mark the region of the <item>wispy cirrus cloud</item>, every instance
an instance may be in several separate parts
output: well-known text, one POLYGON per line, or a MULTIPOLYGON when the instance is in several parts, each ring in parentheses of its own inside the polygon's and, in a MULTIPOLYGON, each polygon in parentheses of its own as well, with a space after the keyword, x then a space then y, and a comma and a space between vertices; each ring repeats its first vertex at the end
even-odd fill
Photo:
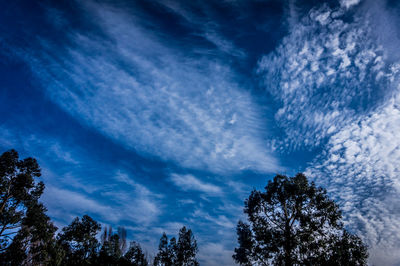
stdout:
POLYGON ((146 30, 135 23, 135 19, 123 11, 106 5, 91 3, 85 6, 88 15, 100 26, 106 37, 83 35, 77 32, 70 32, 71 45, 63 48, 63 53, 57 53, 58 48, 50 41, 42 39, 42 49, 25 56, 42 82, 45 89, 53 101, 75 117, 113 139, 147 156, 156 156, 176 163, 184 167, 206 169, 216 172, 236 171, 242 169, 250 169, 262 171, 272 171, 279 168, 279 163, 272 153, 264 148, 263 141, 268 132, 251 94, 239 87, 228 66, 205 57, 196 58, 184 57, 177 51, 161 44, 157 39, 157 33, 146 30))
POLYGON ((170 179, 176 186, 185 191, 196 191, 208 194, 218 194, 222 193, 222 192, 221 188, 213 184, 205 182, 201 180, 190 174, 186 174, 184 175, 173 173, 175 174, 171 174, 170 179))
MULTIPOLYGON (((196 6, 188 2, 183 2, 183 4, 178 1, 161 1, 158 3, 167 9, 167 10, 171 11, 185 22, 184 25, 187 27, 192 27, 196 31, 198 35, 202 37, 217 48, 218 53, 226 54, 237 58, 244 59, 247 55, 245 51, 237 46, 230 40, 224 37, 221 33, 220 25, 212 21, 212 13, 214 13, 214 10, 208 6, 210 4, 205 2, 200 5, 201 13, 206 16, 202 17, 198 16, 192 9, 196 6)), ((236 1, 231 3, 224 3, 226 7, 235 7, 236 1)), ((208 52, 214 53, 216 52, 209 51, 208 52)), ((201 51, 206 53, 208 51, 201 51)))
POLYGON ((77 147, 69 147, 62 138, 55 138, 45 134, 31 134, 24 132, 18 132, 12 128, 0 127, 0 146, 6 148, 13 148, 19 151, 21 158, 25 158, 22 154, 29 152, 28 155, 37 159, 42 169, 42 175, 41 180, 45 182, 46 188, 41 198, 48 210, 49 215, 56 218, 57 223, 64 226, 70 222, 74 217, 88 214, 99 218, 101 222, 116 224, 123 222, 130 224, 139 224, 147 226, 157 221, 162 212, 163 205, 161 202, 162 194, 151 191, 145 186, 141 184, 126 172, 114 165, 105 166, 77 147))

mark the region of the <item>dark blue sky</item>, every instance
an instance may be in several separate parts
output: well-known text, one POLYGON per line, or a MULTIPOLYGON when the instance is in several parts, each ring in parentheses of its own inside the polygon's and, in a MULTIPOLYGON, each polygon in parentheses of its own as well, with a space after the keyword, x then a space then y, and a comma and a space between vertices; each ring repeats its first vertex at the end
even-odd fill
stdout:
POLYGON ((31 156, 39 159, 46 187, 43 198, 49 214, 59 227, 66 225, 76 216, 89 214, 105 225, 126 226, 130 239, 141 242, 150 254, 154 253, 161 234, 175 235, 183 224, 192 227, 199 244, 199 258, 202 265, 229 265, 236 241, 235 226, 242 215, 243 201, 253 188, 261 189, 276 173, 294 174, 302 171, 327 190, 341 205, 348 228, 363 237, 370 247, 371 262, 381 265, 397 265, 400 259, 396 252, 400 246, 399 216, 400 106, 399 88, 400 57, 399 4, 395 1, 352 0, 322 1, 267 0, 233 1, 17 1, 3 3, 0 15, 0 150, 17 149, 22 157, 31 156))

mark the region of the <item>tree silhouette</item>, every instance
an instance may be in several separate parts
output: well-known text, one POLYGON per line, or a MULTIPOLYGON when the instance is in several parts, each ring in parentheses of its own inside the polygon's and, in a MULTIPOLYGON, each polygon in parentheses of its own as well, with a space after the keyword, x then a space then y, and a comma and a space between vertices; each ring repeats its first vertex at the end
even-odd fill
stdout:
POLYGON ((235 249, 233 257, 238 264, 245 265, 346 265, 365 265, 368 256, 366 247, 359 237, 351 234, 345 230, 341 221, 341 213, 337 204, 328 198, 326 190, 309 183, 306 177, 302 174, 298 174, 294 177, 288 177, 278 174, 273 180, 268 182, 264 192, 254 190, 246 201, 244 211, 247 215, 250 224, 239 221, 237 228, 239 247, 235 249))
MULTIPOLYGON (((96 260, 96 265, 117 265, 122 263, 122 257, 126 250, 126 230, 122 227, 118 227, 117 233, 113 233, 111 225, 109 228, 105 227, 103 233, 101 237, 102 245, 97 259, 96 260)), ((127 260, 123 263, 127 264, 127 260)))
POLYGON ((172 265, 183 266, 190 266, 199 265, 195 257, 198 250, 197 243, 191 230, 184 227, 180 228, 178 242, 174 237, 168 242, 168 238, 164 232, 161 238, 159 246, 159 250, 154 260, 154 266, 168 266, 172 265))
POLYGON ((192 229, 188 229, 184 226, 180 229, 178 242, 175 248, 176 258, 176 265, 198 265, 198 263, 195 257, 198 250, 197 243, 191 230, 192 229))
MULTIPOLYGON (((111 227, 105 228, 101 238, 101 246, 98 240, 97 236, 101 229, 101 225, 86 214, 81 219, 77 217, 56 236, 57 229, 46 214, 47 208, 38 201, 44 190, 44 184, 35 180, 41 175, 39 166, 34 158, 19 160, 18 154, 14 149, 0 155, 0 265, 118 265, 124 265, 143 266, 148 265, 148 260, 140 245, 135 242, 131 242, 128 251, 126 242, 127 232, 123 227, 118 227, 117 233, 114 233, 111 227)), ((168 244, 168 237, 164 233, 160 241, 159 252, 154 261, 156 265, 199 265, 196 260, 197 244, 191 230, 183 226, 179 233, 178 241, 173 237, 168 244)))
POLYGON ((146 256, 143 252, 141 246, 137 243, 133 241, 132 241, 128 250, 125 254, 124 257, 131 265, 140 266, 147 266, 148 264, 148 262, 146 256))
POLYGON ((174 260, 175 260, 174 255, 175 244, 176 244, 175 238, 171 239, 172 240, 170 246, 168 243, 168 238, 166 234, 165 235, 165 231, 160 239, 159 245, 158 252, 154 260, 154 266, 171 266, 174 260))
POLYGON ((11 150, 4 153, 0 157, 0 252, 5 251, 8 246, 21 227, 22 223, 27 211, 30 206, 35 206, 44 189, 44 184, 41 182, 36 183, 34 179, 41 176, 40 168, 35 159, 31 158, 27 158, 23 160, 19 160, 19 155, 15 150, 11 150))
POLYGON ((64 251, 65 252, 65 256, 63 260, 63 265, 81 265, 88 264, 96 257, 99 243, 96 237, 97 233, 101 230, 101 225, 94 220, 88 215, 84 215, 81 219, 75 218, 70 225, 62 229, 62 232, 58 236, 58 242, 64 251))
POLYGON ((57 249, 55 241, 55 233, 57 229, 50 220, 50 218, 45 214, 46 209, 40 202, 28 208, 26 215, 27 216, 23 218, 21 228, 14 237, 12 242, 4 253, 0 254, 0 260, 9 265, 35 265, 48 264, 57 265, 59 261, 57 254, 57 249))

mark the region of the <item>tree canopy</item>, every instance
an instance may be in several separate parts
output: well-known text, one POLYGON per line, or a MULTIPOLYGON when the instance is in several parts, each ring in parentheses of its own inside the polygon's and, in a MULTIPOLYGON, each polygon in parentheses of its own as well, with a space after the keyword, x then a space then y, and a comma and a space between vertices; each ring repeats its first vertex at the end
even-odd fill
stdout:
POLYGON ((289 177, 282 175, 275 176, 273 180, 268 182, 264 192, 253 190, 246 201, 244 211, 248 218, 249 224, 239 221, 237 228, 239 247, 235 249, 233 257, 238 264, 245 265, 365 265, 368 257, 367 248, 358 236, 352 234, 344 229, 341 213, 337 204, 327 196, 326 190, 316 186, 313 182, 309 183, 306 177, 302 174, 298 174, 294 177, 289 177))
POLYGON ((196 254, 198 251, 197 243, 191 230, 192 229, 187 229, 185 226, 180 229, 178 241, 177 242, 175 237, 170 239, 169 244, 167 235, 164 232, 160 240, 159 246, 159 250, 154 260, 154 266, 169 266, 173 265, 180 266, 191 266, 200 265, 196 259, 196 254))
POLYGON ((4 153, 0 156, 0 251, 4 251, 8 246, 21 227, 23 219, 25 218, 28 210, 36 206, 39 198, 43 192, 44 188, 43 182, 35 182, 35 179, 41 176, 40 168, 36 160, 32 158, 27 158, 23 160, 19 160, 19 155, 15 150, 11 150, 4 153))
MULTIPOLYGON (((41 175, 39 164, 33 158, 19 159, 18 153, 14 149, 0 155, 0 265, 124 265, 145 266, 151 263, 155 266, 192 266, 199 265, 197 258, 198 246, 192 231, 184 226, 180 229, 178 237, 169 239, 164 232, 161 236, 157 253, 153 261, 137 242, 131 241, 127 247, 127 231, 121 226, 115 232, 111 226, 105 227, 100 237, 102 225, 89 216, 76 217, 69 225, 58 231, 47 214, 47 209, 39 200, 45 188, 44 183, 36 181, 41 175)), ((244 211, 248 218, 247 222, 239 221, 237 227, 239 247, 235 248, 233 257, 236 262, 243 265, 366 265, 368 256, 367 248, 360 238, 344 228, 341 212, 337 204, 329 198, 325 189, 316 186, 313 182, 309 182, 302 173, 292 177, 278 175, 268 182, 264 192, 253 190, 245 203, 244 211)))
POLYGON ((62 232, 58 236, 58 243, 62 248, 65 253, 63 264, 68 265, 78 265, 89 264, 90 260, 96 255, 97 250, 99 246, 99 243, 96 237, 97 233, 101 230, 101 225, 94 220, 88 215, 84 215, 81 219, 75 218, 70 225, 62 229, 62 232))

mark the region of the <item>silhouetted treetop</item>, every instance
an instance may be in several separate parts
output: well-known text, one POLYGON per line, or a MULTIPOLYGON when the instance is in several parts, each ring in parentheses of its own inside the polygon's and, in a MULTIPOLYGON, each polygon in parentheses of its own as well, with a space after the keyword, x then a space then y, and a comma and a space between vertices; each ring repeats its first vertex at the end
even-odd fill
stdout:
POLYGON ((282 175, 275 176, 273 180, 268 182, 264 192, 253 190, 246 201, 244 211, 248 217, 249 224, 239 221, 237 228, 239 247, 235 249, 234 260, 242 265, 359 265, 365 265, 368 256, 366 247, 362 242, 360 238, 347 232, 343 227, 342 218, 338 205, 328 197, 325 189, 316 186, 313 182, 309 183, 306 177, 302 174, 298 174, 294 177, 289 177, 282 175))

